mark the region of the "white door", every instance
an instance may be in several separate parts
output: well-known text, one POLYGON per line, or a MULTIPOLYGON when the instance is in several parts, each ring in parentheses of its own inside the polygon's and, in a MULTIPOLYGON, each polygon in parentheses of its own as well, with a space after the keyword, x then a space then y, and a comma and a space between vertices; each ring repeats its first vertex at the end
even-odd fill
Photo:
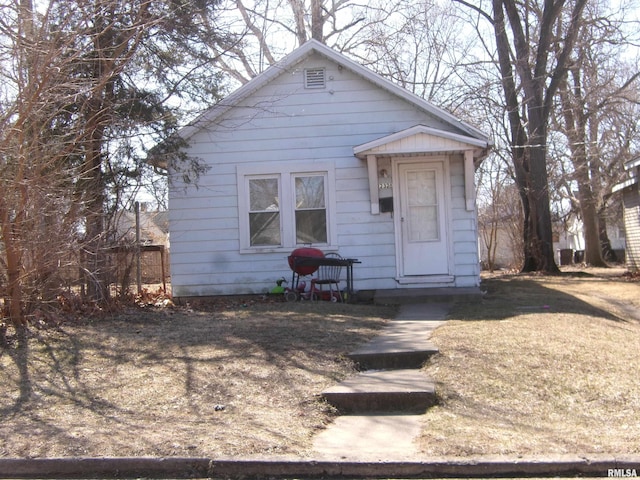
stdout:
POLYGON ((402 163, 398 165, 400 193, 400 223, 402 276, 410 276, 449 274, 448 243, 445 207, 444 172, 443 163, 439 162, 431 163, 402 163))

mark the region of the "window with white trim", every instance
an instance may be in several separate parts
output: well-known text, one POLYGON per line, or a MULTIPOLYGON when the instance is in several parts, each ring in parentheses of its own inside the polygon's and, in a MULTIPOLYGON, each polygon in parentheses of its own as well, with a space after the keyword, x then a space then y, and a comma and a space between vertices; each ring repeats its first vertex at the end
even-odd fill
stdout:
POLYGON ((325 163, 311 165, 316 168, 307 170, 284 164, 273 165, 239 166, 237 170, 238 182, 240 226, 240 251, 246 252, 287 250, 301 245, 330 246, 335 244, 334 172, 332 164, 325 163))

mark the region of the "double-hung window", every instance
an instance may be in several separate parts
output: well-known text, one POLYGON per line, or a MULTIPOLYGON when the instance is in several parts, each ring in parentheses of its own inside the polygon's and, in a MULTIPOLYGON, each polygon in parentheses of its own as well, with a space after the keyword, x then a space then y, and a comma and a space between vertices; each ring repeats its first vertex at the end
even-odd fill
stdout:
POLYGON ((276 251, 280 249, 285 251, 300 245, 330 246, 335 244, 335 215, 333 185, 333 164, 313 164, 307 169, 296 164, 295 168, 287 164, 242 166, 238 167, 237 174, 238 182, 240 226, 240 252, 276 251))

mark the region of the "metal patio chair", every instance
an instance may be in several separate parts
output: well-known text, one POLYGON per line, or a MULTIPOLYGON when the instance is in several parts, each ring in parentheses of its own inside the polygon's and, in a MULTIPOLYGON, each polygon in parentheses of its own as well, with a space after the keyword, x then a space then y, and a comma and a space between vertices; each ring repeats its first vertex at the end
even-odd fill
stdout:
MULTIPOLYGON (((312 280, 312 291, 315 291, 316 298, 320 300, 329 300, 333 302, 343 301, 339 285, 343 266, 341 265, 320 265, 317 272, 317 277, 312 280), (323 286, 328 286, 328 293, 323 290, 323 286), (314 290, 315 286, 318 288, 314 290)), ((324 255, 326 259, 343 259, 338 253, 328 253, 324 255)))

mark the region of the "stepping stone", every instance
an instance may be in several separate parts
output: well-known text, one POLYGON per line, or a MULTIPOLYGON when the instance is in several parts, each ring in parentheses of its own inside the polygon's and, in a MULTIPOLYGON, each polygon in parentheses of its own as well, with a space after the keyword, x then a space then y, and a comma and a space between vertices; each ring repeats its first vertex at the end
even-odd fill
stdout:
POLYGON ((322 396, 342 413, 396 412, 411 413, 421 413, 425 411, 436 403, 435 386, 432 380, 419 370, 407 369, 402 370, 380 371, 369 371, 360 373, 322 392, 322 396))
POLYGON ((429 357, 438 352, 437 347, 428 340, 433 330, 445 322, 439 321, 407 320, 400 321, 396 320, 383 330, 380 335, 358 349, 348 354, 348 358, 355 362, 359 370, 406 369, 419 369, 429 357))

